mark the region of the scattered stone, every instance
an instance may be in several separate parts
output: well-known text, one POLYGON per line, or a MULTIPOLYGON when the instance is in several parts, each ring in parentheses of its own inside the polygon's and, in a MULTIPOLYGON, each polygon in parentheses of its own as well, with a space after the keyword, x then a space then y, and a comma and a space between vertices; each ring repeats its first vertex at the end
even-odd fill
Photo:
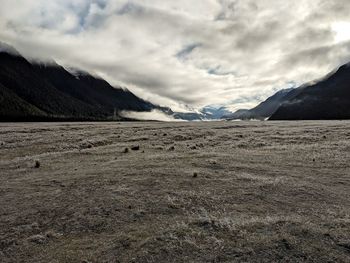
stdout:
POLYGON ((197 178, 198 177, 198 173, 196 172, 193 173, 193 178, 197 178))
POLYGON ((93 145, 89 144, 88 143, 87 148, 92 148, 92 146, 93 145))
POLYGON ((337 245, 342 247, 348 250, 349 252, 350 250, 350 241, 340 241, 342 242, 338 242, 337 245))
POLYGON ((34 235, 28 238, 29 241, 37 244, 42 244, 46 242, 47 240, 45 236, 38 234, 39 235, 34 235))
POLYGON ((47 231, 45 234, 46 238, 51 239, 55 239, 60 237, 61 236, 63 235, 58 233, 57 233, 51 230, 47 231))
POLYGON ((164 133, 163 136, 167 136, 167 133, 164 133))
POLYGON ((195 150, 198 148, 195 146, 191 146, 190 149, 195 150))
POLYGON ((130 240, 128 239, 130 238, 128 238, 120 240, 120 244, 125 248, 129 248, 131 244, 130 240))
POLYGON ((133 147, 132 145, 131 150, 136 151, 140 150, 140 146, 138 145, 134 146, 133 147))
POLYGON ((181 208, 177 205, 172 203, 167 205, 169 206, 168 207, 172 209, 177 209, 181 208))
POLYGON ((176 147, 172 146, 167 150, 172 151, 176 150, 175 149, 175 148, 176 147))
POLYGON ((128 147, 127 149, 126 147, 123 151, 123 153, 128 153, 129 151, 128 147))
MULTIPOLYGON (((17 241, 13 239, 2 239, 0 242, 0 248, 5 249, 3 248, 8 248, 12 246, 18 245, 17 241)), ((2 255, 0 250, 0 259, 1 257, 3 254, 2 255)))
POLYGON ((326 139, 328 137, 325 135, 324 134, 323 139, 326 139))
POLYGON ((36 160, 34 166, 34 168, 40 168, 41 163, 40 162, 39 160, 36 160))
POLYGON ((288 240, 284 239, 281 240, 281 245, 287 249, 288 250, 292 249, 292 247, 290 243, 289 244, 288 240))
POLYGON ((317 159, 313 158, 313 162, 317 161, 315 160, 317 159))

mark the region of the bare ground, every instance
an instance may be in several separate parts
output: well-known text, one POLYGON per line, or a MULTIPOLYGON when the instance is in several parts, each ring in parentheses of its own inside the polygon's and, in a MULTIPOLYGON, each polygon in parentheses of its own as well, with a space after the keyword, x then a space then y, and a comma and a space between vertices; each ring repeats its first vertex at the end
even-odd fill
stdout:
POLYGON ((64 123, 0 124, 0 262, 350 262, 350 122, 340 121, 320 122, 236 122, 182 123, 64 123), (140 150, 132 150, 132 146, 139 146, 140 150))

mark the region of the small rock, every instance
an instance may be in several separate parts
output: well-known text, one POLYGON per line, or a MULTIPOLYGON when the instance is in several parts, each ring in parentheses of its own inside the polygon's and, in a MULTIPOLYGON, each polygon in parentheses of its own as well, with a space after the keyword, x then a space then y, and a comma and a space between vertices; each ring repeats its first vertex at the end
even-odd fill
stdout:
POLYGON ((314 157, 313 162, 315 162, 316 161, 314 157))
POLYGON ((198 177, 198 173, 196 172, 193 173, 193 178, 197 178, 198 177))
POLYGON ((123 153, 128 153, 129 151, 128 147, 127 149, 126 147, 123 151, 123 153))
POLYGON ((191 145, 190 149, 194 150, 198 148, 196 146, 192 146, 191 145))
POLYGON ((132 145, 131 150, 136 151, 140 150, 140 146, 138 144, 137 146, 133 146, 132 145))
POLYGON ((176 150, 175 149, 175 148, 176 147, 172 146, 167 150, 172 151, 176 150))
POLYGON ((55 239, 60 237, 61 236, 63 235, 58 233, 57 233, 51 230, 47 231, 45 234, 46 238, 51 239, 55 239))
POLYGON ((167 133, 164 133, 163 136, 167 136, 167 133))
POLYGON ((41 165, 39 160, 36 160, 34 166, 34 168, 39 168, 40 166, 41 165))
POLYGON ((342 247, 350 251, 350 241, 340 241, 342 242, 338 242, 337 245, 342 247))
POLYGON ((39 235, 34 235, 28 238, 29 241, 37 244, 42 244, 46 242, 46 237, 42 235, 38 234, 39 235))
POLYGON ((30 225, 31 229, 38 230, 39 230, 39 224, 36 222, 35 222, 30 225))

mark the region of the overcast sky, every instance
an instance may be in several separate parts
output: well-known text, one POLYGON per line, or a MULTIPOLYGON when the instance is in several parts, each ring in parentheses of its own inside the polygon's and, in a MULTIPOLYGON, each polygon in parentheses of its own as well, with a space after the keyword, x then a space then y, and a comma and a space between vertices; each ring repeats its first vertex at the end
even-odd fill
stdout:
POLYGON ((138 95, 155 103, 172 107, 176 110, 187 105, 196 108, 207 105, 226 105, 234 109, 250 107, 256 104, 279 89, 296 85, 321 77, 339 65, 350 61, 350 0, 179 0, 0 0, 0 40, 14 46, 26 56, 45 58, 52 58, 66 66, 78 67, 100 75, 115 85, 125 86, 138 95))

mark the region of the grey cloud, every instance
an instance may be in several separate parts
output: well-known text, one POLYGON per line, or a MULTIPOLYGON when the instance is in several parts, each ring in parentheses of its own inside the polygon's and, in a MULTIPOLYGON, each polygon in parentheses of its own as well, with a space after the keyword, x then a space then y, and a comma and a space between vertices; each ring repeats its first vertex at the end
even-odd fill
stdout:
POLYGON ((234 108, 242 106, 252 106, 277 90, 288 86, 291 81, 296 85, 319 78, 337 66, 350 60, 350 51, 349 46, 350 34, 335 31, 334 24, 341 21, 345 31, 349 18, 350 2, 343 0, 299 0, 295 1, 265 0, 180 0, 176 1, 164 0, 65 0, 58 1, 35 0, 2 0, 2 7, 0 11, 0 40, 13 45, 28 57, 53 58, 64 65, 78 67, 106 77, 113 84, 127 87, 138 95, 157 103, 177 107, 184 105, 199 107, 210 104, 230 105, 234 108))
POLYGON ((192 44, 190 45, 189 45, 185 47, 181 50, 175 55, 178 59, 182 60, 186 59, 189 54, 193 52, 192 51, 201 46, 201 44, 192 44))
POLYGON ((233 71, 226 71, 222 69, 222 66, 218 65, 220 66, 213 67, 215 68, 210 68, 207 70, 208 74, 213 75, 221 76, 225 76, 229 75, 236 76, 238 75, 237 72, 233 71))
POLYGON ((144 9, 141 5, 137 5, 137 4, 130 2, 128 2, 121 6, 121 8, 116 11, 116 14, 120 15, 131 14, 136 15, 140 15, 144 10, 144 9))

